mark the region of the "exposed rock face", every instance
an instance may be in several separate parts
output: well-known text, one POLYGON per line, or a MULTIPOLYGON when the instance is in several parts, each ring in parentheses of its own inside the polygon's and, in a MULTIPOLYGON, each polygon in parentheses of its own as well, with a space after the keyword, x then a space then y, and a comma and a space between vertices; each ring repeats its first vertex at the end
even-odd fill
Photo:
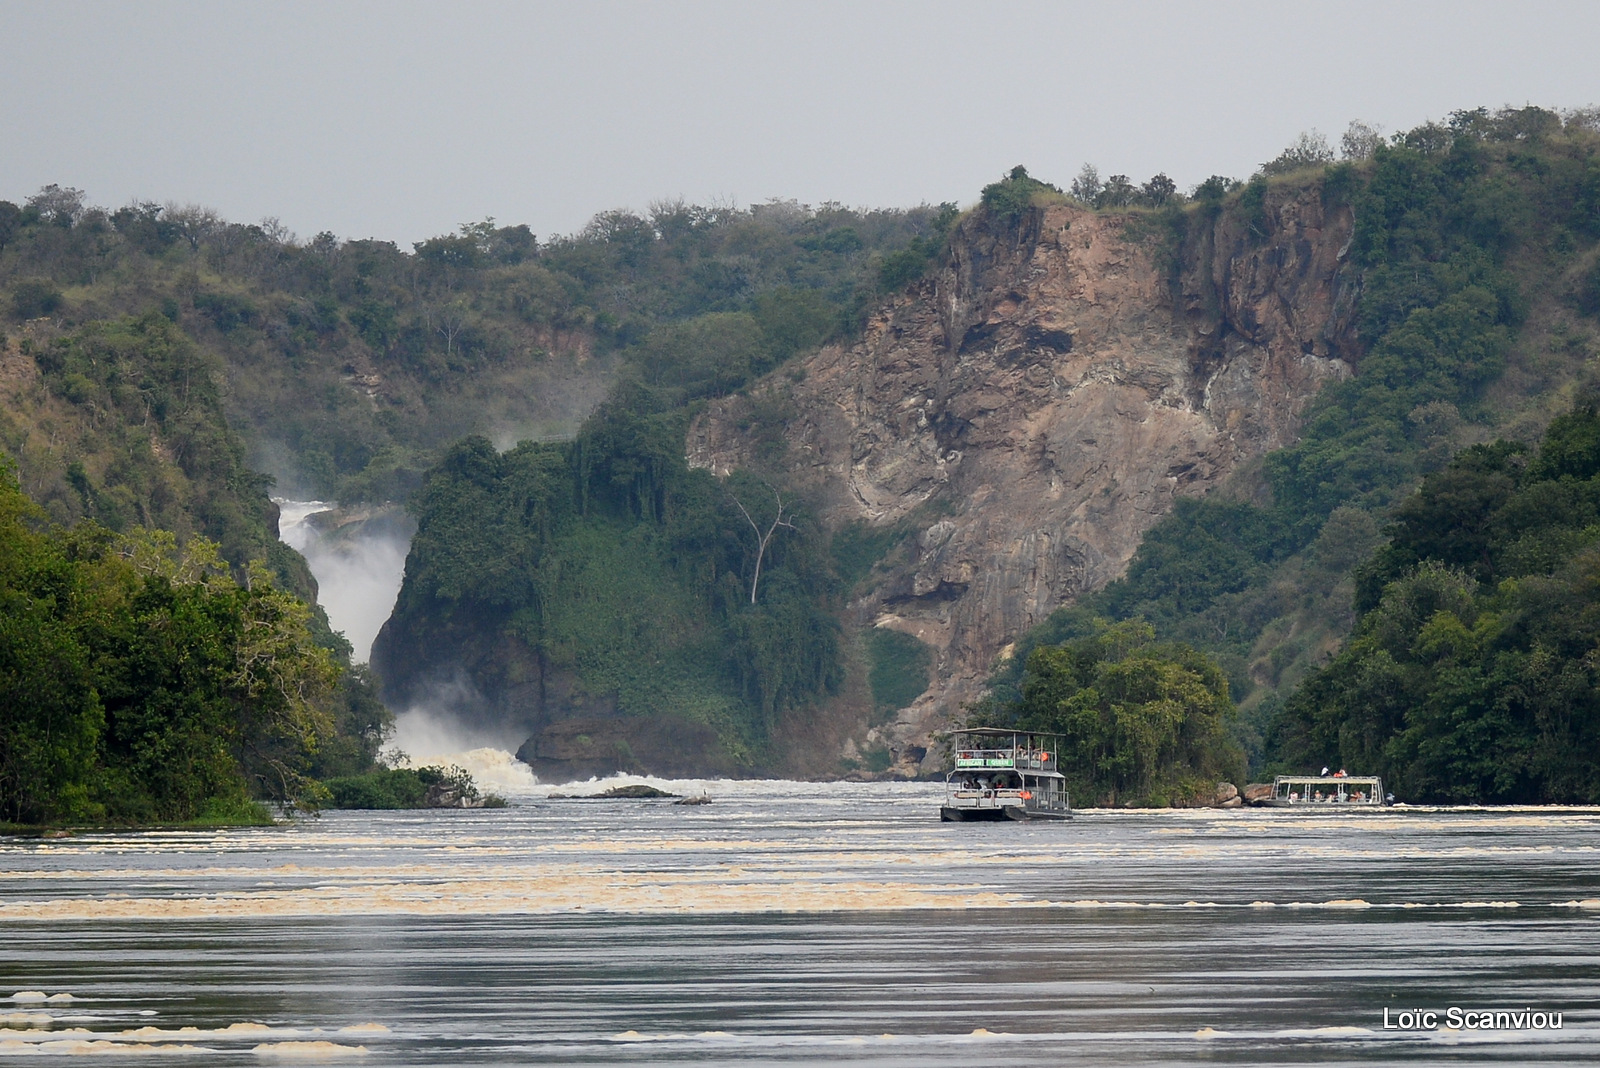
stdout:
MULTIPOLYGON (((857 344, 824 349, 807 361, 803 380, 774 377, 771 386, 790 391, 796 416, 786 425, 789 475, 817 491, 832 525, 859 519, 878 527, 904 522, 920 506, 915 554, 852 606, 858 623, 890 626, 915 635, 936 649, 936 682, 882 734, 897 754, 922 745, 970 700, 1006 646, 1054 609, 1122 574, 1143 533, 1183 495, 1202 495, 1250 460, 1294 440, 1302 407, 1324 381, 1351 373, 1356 356, 1350 319, 1355 289, 1339 270, 1352 222, 1348 209, 1326 212, 1317 188, 1274 192, 1254 221, 1229 213, 1195 227, 1177 249, 1165 225, 1148 216, 1101 215, 1062 205, 1036 211, 1010 227, 975 213, 962 223, 943 269, 880 309, 857 344)), ((689 462, 720 472, 751 462, 754 446, 739 397, 709 407, 689 433, 689 462)))

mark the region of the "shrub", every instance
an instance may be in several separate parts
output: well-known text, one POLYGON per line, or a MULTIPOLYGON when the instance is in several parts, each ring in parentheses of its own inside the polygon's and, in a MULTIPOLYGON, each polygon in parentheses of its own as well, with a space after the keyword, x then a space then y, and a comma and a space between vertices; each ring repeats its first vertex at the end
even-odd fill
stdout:
POLYGON ((63 302, 63 294, 49 279, 21 279, 13 284, 11 295, 13 313, 16 318, 23 320, 45 317, 59 310, 63 302))

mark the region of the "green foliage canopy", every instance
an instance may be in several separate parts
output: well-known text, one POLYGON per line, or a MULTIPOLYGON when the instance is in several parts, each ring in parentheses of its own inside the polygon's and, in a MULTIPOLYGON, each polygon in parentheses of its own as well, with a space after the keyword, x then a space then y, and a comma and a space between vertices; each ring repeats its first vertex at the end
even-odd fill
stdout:
POLYGON ((251 795, 291 803, 316 793, 307 775, 319 743, 332 733, 338 671, 332 654, 316 643, 307 606, 274 587, 263 567, 254 567, 244 585, 232 580, 212 544, 196 537, 180 553, 171 533, 135 530, 121 537, 89 521, 69 530, 48 527, 6 470, 0 485, 0 818, 19 823, 91 821, 180 821, 246 812, 251 795))
POLYGON ((738 473, 724 480, 688 467, 683 457, 686 411, 674 403, 677 389, 636 384, 613 393, 570 443, 523 443, 501 454, 484 438, 469 439, 450 449, 413 500, 419 523, 396 611, 392 641, 420 641, 458 626, 516 637, 544 669, 573 672, 588 693, 614 695, 621 712, 681 718, 714 726, 731 755, 749 763, 783 712, 835 689, 841 679, 837 626, 832 616, 836 594, 823 533, 804 507, 785 501, 785 526, 766 548, 756 603, 749 599, 759 548, 741 504, 763 530, 774 519, 775 491, 753 475, 738 473))
POLYGON ((1301 764, 1338 763, 1382 773, 1396 794, 1421 802, 1593 802, 1600 798, 1600 422, 1600 399, 1590 396, 1552 423, 1538 452, 1529 460, 1523 447, 1507 441, 1468 449, 1447 468, 1430 476, 1396 511, 1390 541, 1359 568, 1359 606, 1363 611, 1351 641, 1330 665, 1314 674, 1288 704, 1280 722, 1282 757, 1301 764))
POLYGON ((1089 636, 1055 645, 1038 645, 1028 656, 1022 673, 1021 696, 1016 701, 991 703, 974 717, 973 724, 1051 732, 1064 736, 1058 760, 1073 794, 1114 804, 1131 802, 1165 804, 1205 793, 1221 778, 1239 776, 1244 756, 1231 742, 1227 723, 1234 713, 1226 678, 1214 661, 1184 644, 1156 642, 1154 629, 1141 621, 1113 623, 1100 619, 1089 636))

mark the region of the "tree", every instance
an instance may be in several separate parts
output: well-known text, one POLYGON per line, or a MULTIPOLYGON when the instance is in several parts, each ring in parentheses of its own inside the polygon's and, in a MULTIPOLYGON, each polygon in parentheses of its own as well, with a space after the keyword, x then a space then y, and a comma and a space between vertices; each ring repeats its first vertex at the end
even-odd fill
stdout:
POLYGON ((794 525, 784 519, 784 504, 781 492, 774 490, 776 509, 772 520, 764 533, 751 513, 740 500, 729 491, 729 495, 751 528, 756 538, 757 550, 750 590, 750 602, 753 606, 757 601, 757 594, 763 563, 768 548, 779 527, 794 530, 794 525))
POLYGON ((90 814, 88 779, 104 715, 94 682, 93 658, 83 639, 83 615, 96 590, 85 583, 85 572, 62 553, 59 544, 40 532, 43 514, 23 496, 10 468, 0 461, 0 818, 28 823, 90 814))
POLYGON ((1370 159, 1384 142, 1381 126, 1371 125, 1357 120, 1351 122, 1341 138, 1340 157, 1345 160, 1354 161, 1370 159))
POLYGON ((9 201, 0 200, 0 252, 11 242, 21 225, 22 211, 17 205, 9 201))
POLYGON ((1271 177, 1311 167, 1322 167, 1334 162, 1334 155, 1325 135, 1314 129, 1302 133, 1277 157, 1261 166, 1260 174, 1271 177))
POLYGON ((44 186, 33 196, 28 199, 26 206, 38 217, 57 226, 71 227, 83 213, 85 202, 85 193, 81 190, 52 183, 44 186))
POLYGON ((1154 630, 1140 619, 1115 624, 1098 619, 1090 636, 1058 645, 1039 646, 1027 657, 1020 701, 986 710, 978 717, 999 726, 1055 733, 1063 736, 1060 765, 1075 783, 1075 790, 1116 803, 1118 798, 1148 800, 1161 804, 1180 799, 1185 792, 1242 771, 1242 752, 1228 739, 1227 726, 1234 713, 1226 678, 1213 660, 1182 644, 1155 642, 1154 630))
POLYGON ((433 309, 432 315, 435 331, 446 340, 447 345, 446 356, 453 356, 455 342, 467 327, 470 315, 470 308, 465 300, 457 299, 440 305, 433 309))
POLYGON ((1175 196, 1177 191, 1175 182, 1169 177, 1163 173, 1158 173, 1145 183, 1141 190, 1141 197, 1145 203, 1152 207, 1160 207, 1164 205, 1175 196))
POLYGON ((1138 195, 1138 190, 1125 174, 1116 174, 1109 177, 1095 199, 1094 206, 1098 208, 1119 208, 1126 207, 1134 203, 1138 195))
POLYGON ((1097 168, 1089 163, 1085 163, 1069 187, 1069 195, 1086 205, 1095 205, 1103 185, 1097 168))
POLYGON ((203 243, 221 232, 225 226, 225 220, 215 210, 196 204, 179 205, 168 202, 161 221, 166 224, 183 240, 187 243, 192 251, 198 251, 203 243))

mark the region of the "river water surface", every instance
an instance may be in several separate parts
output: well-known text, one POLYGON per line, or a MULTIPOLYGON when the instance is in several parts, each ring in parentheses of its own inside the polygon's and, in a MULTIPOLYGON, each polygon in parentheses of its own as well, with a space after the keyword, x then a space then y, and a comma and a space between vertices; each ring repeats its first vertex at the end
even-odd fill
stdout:
POLYGON ((1593 1063, 1600 1059, 1600 815, 1569 810, 1403 810, 1316 818, 1279 811, 1087 812, 1066 825, 939 824, 936 785, 705 782, 712 804, 548 798, 527 782, 504 810, 336 813, 267 829, 82 835, 60 840, 0 839, 0 972, 17 996, 0 1007, 0 1058, 87 1053, 189 1064, 257 1064, 270 1060, 379 1064, 784 1064, 941 1065, 1423 1063, 1593 1063), (1562 1012, 1561 1030, 1385 1030, 1383 1012, 1454 1007, 1562 1012))

